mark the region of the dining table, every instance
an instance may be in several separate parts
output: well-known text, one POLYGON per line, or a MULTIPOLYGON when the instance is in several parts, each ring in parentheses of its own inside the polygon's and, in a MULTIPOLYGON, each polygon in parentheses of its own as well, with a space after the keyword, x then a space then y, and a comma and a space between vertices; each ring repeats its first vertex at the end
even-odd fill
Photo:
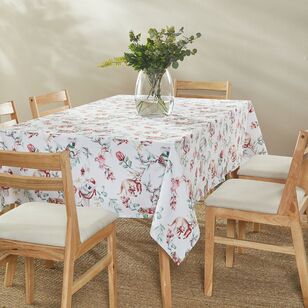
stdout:
MULTIPOLYGON (((69 150, 74 188, 76 206, 105 208, 117 213, 120 217, 131 218, 151 218, 150 235, 159 246, 160 270, 163 307, 171 307, 170 259, 178 265, 183 261, 201 236, 196 214, 195 204, 206 196, 209 191, 224 181, 227 174, 235 170, 248 159, 257 154, 268 154, 254 108, 249 100, 221 100, 190 98, 175 98, 174 110, 170 116, 158 117, 144 117, 137 115, 133 95, 117 95, 12 126, 0 128, 0 150, 39 152, 54 152, 69 150)), ((60 192, 32 191, 19 190, 2 187, 0 210, 6 204, 33 201, 43 201, 62 204, 64 195, 60 192)), ((1 172, 48 177, 58 176, 57 172, 46 170, 34 170, 23 168, 8 168, 1 165, 1 172)))

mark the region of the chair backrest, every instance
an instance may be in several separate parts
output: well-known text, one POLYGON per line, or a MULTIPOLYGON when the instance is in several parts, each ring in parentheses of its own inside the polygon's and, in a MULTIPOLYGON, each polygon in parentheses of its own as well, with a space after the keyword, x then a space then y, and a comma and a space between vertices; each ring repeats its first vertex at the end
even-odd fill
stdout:
POLYGON ((19 122, 14 101, 9 101, 0 104, 0 116, 10 116, 11 120, 2 122, 1 121, 0 126, 11 126, 15 124, 18 124, 19 122))
POLYGON ((61 177, 48 177, 28 176, 5 173, 0 173, 0 187, 6 187, 19 188, 28 190, 63 191, 67 217, 66 238, 66 243, 71 243, 76 246, 80 244, 80 238, 78 222, 74 196, 74 193, 69 156, 68 150, 66 151, 55 153, 32 153, 8 151, 0 151, 0 166, 23 168, 28 168, 42 170, 61 171, 61 177))
POLYGON ((304 188, 307 192, 308 174, 304 171, 307 171, 308 141, 308 130, 301 130, 299 133, 292 160, 285 186, 282 195, 279 208, 278 210, 278 214, 283 215, 293 215, 297 216, 299 215, 297 199, 296 190, 297 186, 304 188))
POLYGON ((37 117, 48 115, 57 112, 65 110, 71 108, 71 104, 67 90, 62 90, 58 92, 49 93, 44 95, 30 97, 29 100, 30 105, 33 118, 39 118, 37 117), (46 106, 55 103, 61 103, 64 105, 59 107, 48 109, 49 110, 40 111, 40 107, 42 106, 46 106))
POLYGON ((190 81, 185 81, 175 80, 174 85, 174 93, 175 97, 197 98, 218 99, 230 99, 231 89, 231 83, 228 81, 212 82, 190 81))

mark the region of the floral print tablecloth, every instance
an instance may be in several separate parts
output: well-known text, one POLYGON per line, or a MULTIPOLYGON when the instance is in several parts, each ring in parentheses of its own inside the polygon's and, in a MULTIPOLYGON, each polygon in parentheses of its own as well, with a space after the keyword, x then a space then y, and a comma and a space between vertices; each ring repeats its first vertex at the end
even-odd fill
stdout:
MULTIPOLYGON (((13 127, 0 129, 0 149, 18 151, 41 152, 54 152, 69 149, 74 184, 76 205, 84 207, 103 207, 118 213, 122 217, 152 218, 151 236, 172 258, 178 265, 198 240, 200 233, 194 209, 195 202, 200 199, 212 188, 223 181, 227 173, 237 168, 243 161, 256 154, 266 154, 266 149, 252 104, 248 101, 227 101, 177 98, 172 116, 161 118, 145 118, 138 116, 135 109, 133 96, 122 95, 109 98, 20 124, 13 127)), ((1 204, 41 200, 57 203, 63 203, 62 193, 56 192, 13 190, 2 187, 1 204)), ((58 176, 47 170, 9 169, 2 167, 2 172, 48 176, 58 176)))

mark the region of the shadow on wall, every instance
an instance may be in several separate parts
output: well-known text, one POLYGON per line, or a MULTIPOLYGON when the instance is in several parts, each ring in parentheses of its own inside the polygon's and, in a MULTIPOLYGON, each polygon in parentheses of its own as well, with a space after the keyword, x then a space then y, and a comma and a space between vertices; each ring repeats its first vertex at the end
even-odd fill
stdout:
MULTIPOLYGON (((122 72, 115 70, 107 72, 109 80, 108 86, 104 84, 100 69, 96 66, 104 57, 103 46, 97 42, 102 47, 98 55, 98 48, 95 53, 88 41, 86 34, 82 31, 86 26, 87 20, 74 15, 66 1, 54 1, 46 2, 29 0, 31 1, 5 1, 0 3, 0 57, 0 82, 1 86, 0 101, 12 99, 17 100, 17 107, 23 120, 30 118, 30 111, 28 107, 28 96, 37 95, 64 88, 69 89, 74 106, 100 98, 116 94, 109 90, 119 88, 127 83, 127 79, 122 72)), ((107 46, 111 43, 112 36, 103 38, 103 45, 107 46)), ((129 89, 125 89, 123 93, 128 93, 129 89)))
MULTIPOLYGON (((205 29, 206 42, 198 50, 199 58, 193 58, 190 63, 183 63, 182 69, 178 74, 178 79, 205 80, 230 80, 233 86, 231 97, 237 99, 249 99, 253 101, 269 151, 276 154, 292 154, 298 130, 307 127, 306 115, 308 111, 307 99, 308 95, 307 79, 308 73, 308 43, 306 30, 308 25, 308 2, 298 1, 295 6, 286 0, 275 0, 271 1, 257 0, 251 1, 237 0, 231 2, 223 1, 207 2, 206 6, 198 10, 207 12, 202 25, 205 29), (188 68, 191 64, 196 67, 199 63, 199 71, 193 71, 188 68)), ((192 24, 197 23, 198 19, 193 19, 192 24)))

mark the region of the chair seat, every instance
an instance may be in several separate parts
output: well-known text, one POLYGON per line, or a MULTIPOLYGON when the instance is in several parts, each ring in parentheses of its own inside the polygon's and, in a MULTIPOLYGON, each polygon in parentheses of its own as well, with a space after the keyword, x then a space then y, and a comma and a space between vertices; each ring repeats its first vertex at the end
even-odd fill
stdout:
MULTIPOLYGON (((271 214, 277 214, 283 190, 285 185, 283 184, 275 183, 241 179, 232 179, 225 182, 206 199, 205 203, 209 206, 233 209, 271 214)), ((297 188, 297 196, 299 207, 301 206, 303 202, 301 202, 305 194, 304 190, 297 188)))
MULTIPOLYGON (((0 238, 3 239, 21 241, 32 243, 64 247, 65 245, 66 227, 66 207, 63 205, 59 205, 43 202, 29 202, 23 204, 16 208, 0 216, 0 238)), ((97 232, 116 220, 117 214, 101 208, 87 208, 77 207, 77 212, 81 243, 84 242, 97 232)))
POLYGON ((250 176, 267 178, 282 179, 286 179, 288 175, 289 170, 292 159, 292 157, 271 155, 255 155, 244 164, 240 168, 238 172, 238 176, 250 176))

